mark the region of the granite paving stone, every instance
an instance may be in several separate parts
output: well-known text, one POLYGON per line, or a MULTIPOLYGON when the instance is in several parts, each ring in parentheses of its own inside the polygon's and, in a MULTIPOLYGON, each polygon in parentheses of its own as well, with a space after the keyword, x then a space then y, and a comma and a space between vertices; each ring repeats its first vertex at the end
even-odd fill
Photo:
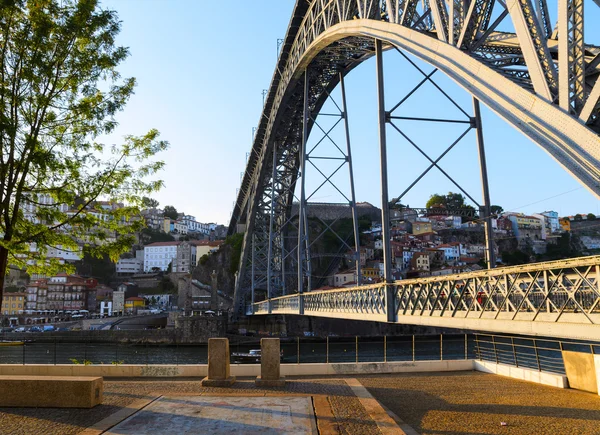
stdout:
POLYGON ((343 380, 296 380, 288 382, 285 387, 260 389, 256 387, 253 379, 237 381, 231 388, 202 387, 199 379, 104 379, 104 403, 92 409, 67 409, 47 408, 43 409, 15 408, 0 408, 0 434, 31 435, 67 435, 76 434, 117 412, 137 400, 158 395, 236 395, 244 396, 261 395, 320 395, 329 396, 332 411, 340 426, 345 428, 342 433, 351 435, 378 434, 372 430, 374 424, 360 403, 343 380))
POLYGON ((394 375, 358 377, 360 381, 376 399, 422 435, 504 434, 509 435, 600 435, 600 395, 569 389, 561 389, 479 372, 448 372, 442 373, 401 374, 394 375))

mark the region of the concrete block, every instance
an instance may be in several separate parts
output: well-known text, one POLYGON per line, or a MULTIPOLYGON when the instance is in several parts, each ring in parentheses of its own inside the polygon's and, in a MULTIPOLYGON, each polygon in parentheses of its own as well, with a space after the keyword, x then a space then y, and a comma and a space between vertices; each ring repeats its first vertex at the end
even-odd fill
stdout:
POLYGON ((281 377, 278 379, 265 379, 260 376, 258 376, 255 381, 255 385, 258 387, 284 387, 285 385, 285 377, 281 377))
POLYGON ((280 338, 261 338, 261 375, 256 380, 256 385, 264 387, 277 387, 285 385, 285 379, 280 376, 280 338))
POLYGON ((594 355, 594 361, 596 377, 598 394, 600 395, 600 355, 594 355))
POLYGON ((72 377, 50 376, 12 376, 0 375, 0 407, 41 407, 64 408, 91 408, 103 402, 103 379, 99 377, 72 377))
POLYGON ((236 377, 232 376, 229 377, 225 379, 209 379, 209 377, 205 377, 201 382, 202 387, 229 387, 233 385, 235 383, 236 377))
POLYGON ((202 385, 207 386, 224 387, 232 385, 235 381, 235 377, 230 376, 230 359, 229 342, 227 338, 210 338, 208 348, 208 376, 202 380, 202 385))
POLYGON ((555 387, 560 388, 568 388, 568 382, 566 376, 550 373, 542 372, 532 369, 520 367, 516 367, 503 364, 499 364, 489 361, 474 361, 474 370, 489 373, 495 374, 512 378, 555 387))
POLYGON ((566 351, 562 351, 563 360, 570 388, 596 393, 599 392, 596 368, 595 369, 594 355, 580 352, 566 351))

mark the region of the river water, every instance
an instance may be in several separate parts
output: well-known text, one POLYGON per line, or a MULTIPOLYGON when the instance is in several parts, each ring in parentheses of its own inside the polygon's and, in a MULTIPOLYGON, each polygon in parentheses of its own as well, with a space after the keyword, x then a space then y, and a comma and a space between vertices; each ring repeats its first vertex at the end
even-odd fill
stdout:
MULTIPOLYGON (((101 343, 67 343, 66 342, 27 343, 22 346, 0 346, 0 364, 67 364, 88 362, 95 364, 207 364, 208 349, 206 344, 192 345, 169 345, 101 343)), ((333 337, 329 339, 300 338, 282 339, 283 363, 367 362, 394 361, 413 361, 413 336, 401 337, 375 338, 370 337, 348 338, 333 337)), ((415 337, 414 360, 438 360, 442 358, 439 336, 415 337)), ((450 336, 445 335, 442 341, 443 359, 465 359, 465 335, 450 336)), ((252 349, 260 349, 260 343, 257 339, 246 342, 230 344, 230 351, 244 353, 252 349)), ((473 344, 469 343, 469 352, 473 354, 473 344)))

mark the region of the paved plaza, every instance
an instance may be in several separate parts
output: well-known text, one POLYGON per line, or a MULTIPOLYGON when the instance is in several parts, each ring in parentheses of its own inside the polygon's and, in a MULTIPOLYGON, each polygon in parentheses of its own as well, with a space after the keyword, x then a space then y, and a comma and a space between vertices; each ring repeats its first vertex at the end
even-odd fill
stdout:
POLYGON ((370 434, 390 433, 455 435, 478 434, 600 434, 600 396, 573 390, 564 390, 477 372, 437 373, 378 375, 330 379, 289 379, 285 387, 258 389, 250 379, 239 380, 232 388, 202 388, 199 379, 105 379, 104 403, 92 409, 40 409, 0 408, 0 434, 46 434, 69 435, 172 433, 202 434, 211 433, 370 434))
POLYGON ((178 434, 186 434, 190 433, 205 434, 220 433, 224 434, 269 435, 278 435, 282 433, 316 435, 318 434, 315 422, 311 397, 234 397, 188 396, 163 396, 108 431, 107 435, 148 435, 173 432, 175 427, 178 434))

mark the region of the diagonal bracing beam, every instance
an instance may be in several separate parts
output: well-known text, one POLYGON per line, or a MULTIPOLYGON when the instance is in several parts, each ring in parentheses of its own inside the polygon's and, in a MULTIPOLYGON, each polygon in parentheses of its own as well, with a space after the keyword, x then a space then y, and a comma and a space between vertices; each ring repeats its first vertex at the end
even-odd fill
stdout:
POLYGON ((554 101, 558 91, 556 67, 550 53, 545 35, 535 14, 535 11, 531 0, 507 0, 507 6, 515 28, 517 37, 525 59, 535 92, 540 96, 550 102, 554 101))
POLYGON ((559 105, 564 110, 576 114, 580 113, 583 108, 585 100, 585 72, 586 68, 585 61, 584 28, 584 0, 559 0, 558 30, 559 72, 559 105))

